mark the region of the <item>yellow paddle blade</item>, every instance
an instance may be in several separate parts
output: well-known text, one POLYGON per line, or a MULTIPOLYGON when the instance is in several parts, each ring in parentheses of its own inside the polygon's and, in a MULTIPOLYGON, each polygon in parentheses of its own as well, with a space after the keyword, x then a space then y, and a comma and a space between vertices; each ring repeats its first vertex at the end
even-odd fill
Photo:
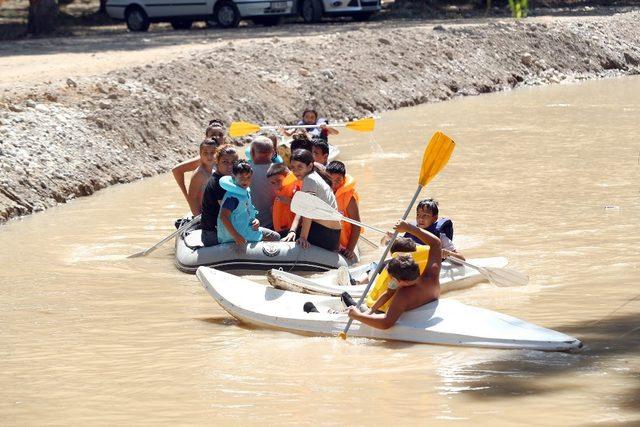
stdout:
POLYGON ((420 186, 424 187, 442 170, 447 163, 455 146, 455 142, 443 133, 437 130, 431 138, 423 156, 419 180, 418 182, 420 186))
POLYGON ((364 118, 352 122, 346 123, 346 127, 353 130, 361 132, 373 132, 375 125, 375 120, 372 118, 364 118))
POLYGON ((260 131, 261 127, 258 125, 247 122, 240 121, 238 122, 232 122, 229 128, 229 133, 228 131, 230 137, 239 137, 248 135, 260 131))

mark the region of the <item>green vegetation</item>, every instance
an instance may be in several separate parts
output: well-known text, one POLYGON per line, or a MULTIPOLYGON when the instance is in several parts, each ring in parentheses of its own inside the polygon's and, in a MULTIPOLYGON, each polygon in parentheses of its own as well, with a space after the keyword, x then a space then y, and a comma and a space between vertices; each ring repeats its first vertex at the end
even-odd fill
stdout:
POLYGON ((528 0, 508 0, 508 4, 514 18, 518 19, 526 17, 528 13, 528 0))

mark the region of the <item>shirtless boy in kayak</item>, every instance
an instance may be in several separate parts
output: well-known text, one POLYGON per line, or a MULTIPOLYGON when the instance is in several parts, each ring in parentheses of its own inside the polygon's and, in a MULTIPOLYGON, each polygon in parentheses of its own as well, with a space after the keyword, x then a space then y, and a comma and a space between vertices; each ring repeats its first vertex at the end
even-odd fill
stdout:
POLYGON ((368 313, 361 313, 355 306, 349 307, 349 317, 367 325, 380 329, 387 329, 393 326, 404 312, 421 306, 439 298, 441 290, 439 280, 442 259, 441 254, 441 240, 431 233, 405 221, 399 221, 394 228, 399 233, 406 232, 415 236, 430 246, 427 264, 422 274, 420 274, 419 266, 410 255, 401 255, 390 260, 387 266, 388 273, 397 283, 397 288, 393 294, 386 292, 371 308, 368 313), (378 307, 382 306, 389 298, 393 298, 386 313, 375 313, 378 307))

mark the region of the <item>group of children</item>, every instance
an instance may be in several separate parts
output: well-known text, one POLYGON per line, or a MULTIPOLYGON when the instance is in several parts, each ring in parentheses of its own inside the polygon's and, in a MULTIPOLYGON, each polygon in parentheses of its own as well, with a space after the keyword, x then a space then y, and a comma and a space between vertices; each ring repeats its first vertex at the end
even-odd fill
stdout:
MULTIPOLYGON (((359 199, 354 178, 347 173, 344 163, 337 161, 328 162, 329 153, 328 136, 338 134, 313 110, 305 110, 299 124, 316 126, 290 132, 280 129, 283 135, 293 138, 289 147, 279 146, 275 136, 255 136, 245 155, 246 159, 240 159, 237 150, 228 142, 224 123, 213 119, 205 131, 205 139, 200 145, 200 157, 177 165, 172 172, 189 205, 193 215, 201 215, 202 241, 205 246, 234 242, 241 248, 248 242, 257 242, 263 240, 296 242, 304 248, 314 245, 333 251, 339 251, 348 259, 354 259, 361 228, 346 222, 320 220, 301 217, 290 211, 290 203, 296 191, 308 192, 316 196, 348 218, 360 221, 359 199), (187 190, 184 178, 185 173, 195 170, 187 190)), ((439 218, 438 205, 432 198, 419 201, 416 211, 416 225, 400 220, 394 227, 396 231, 406 233, 391 248, 395 253, 368 298, 369 312, 363 313, 353 305, 349 310, 349 316, 373 327, 385 329, 391 327, 404 311, 412 309, 438 298, 440 293, 439 276, 442 259, 449 257, 465 258, 453 247, 453 224, 448 218, 439 218)))
POLYGON ((265 240, 295 241, 304 248, 313 245, 333 251, 339 251, 350 260, 354 258, 360 228, 334 221, 314 220, 297 216, 290 211, 290 204, 295 191, 305 191, 313 194, 348 217, 359 221, 358 200, 354 179, 346 173, 346 167, 342 162, 334 161, 327 164, 329 152, 328 135, 335 135, 339 131, 328 126, 325 119, 319 119, 315 110, 305 110, 301 124, 318 126, 289 133, 282 129, 283 134, 293 137, 290 147, 278 146, 276 136, 257 136, 253 138, 244 159, 240 159, 237 150, 227 141, 226 130, 222 122, 214 120, 209 123, 204 140, 200 145, 200 157, 182 163, 173 168, 172 172, 188 203, 193 215, 201 215, 202 241, 205 246, 234 242, 238 245, 265 240), (187 189, 184 176, 189 170, 195 170, 187 189))

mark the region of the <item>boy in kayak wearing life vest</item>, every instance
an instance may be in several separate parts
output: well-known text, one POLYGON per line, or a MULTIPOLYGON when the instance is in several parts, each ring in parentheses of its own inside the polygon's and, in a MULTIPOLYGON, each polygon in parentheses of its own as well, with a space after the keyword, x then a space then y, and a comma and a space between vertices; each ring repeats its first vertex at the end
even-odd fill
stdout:
POLYGON ((233 164, 232 176, 223 176, 219 181, 221 187, 226 190, 221 206, 217 227, 218 239, 219 243, 235 242, 239 247, 243 247, 247 242, 257 242, 262 240, 275 241, 281 239, 279 234, 266 228, 260 227, 260 221, 256 218, 257 212, 251 200, 251 193, 250 188, 253 172, 251 165, 245 160, 239 160, 233 164))
POLYGON ((440 239, 431 233, 404 221, 398 221, 394 227, 396 231, 407 233, 418 238, 429 246, 427 258, 422 273, 419 265, 410 254, 403 254, 391 259, 387 265, 387 272, 395 282, 397 287, 393 290, 390 282, 389 287, 390 291, 385 292, 374 304, 368 313, 362 313, 355 306, 351 306, 348 313, 349 317, 367 325, 380 329, 387 329, 393 326, 404 312, 414 309, 439 298, 441 290, 439 280, 440 271, 442 262, 441 253, 442 248, 440 239), (390 300, 386 313, 374 313, 378 309, 390 300))
MULTIPOLYGON (((450 257, 458 258, 464 260, 465 258, 455 247, 453 243, 453 222, 447 217, 439 218, 439 205, 437 201, 432 198, 420 200, 416 209, 416 223, 419 228, 426 230, 435 235, 440 237, 443 249, 442 258, 444 259, 450 257)), ((406 233, 403 237, 409 237, 419 244, 426 244, 417 237, 406 233)), ((390 237, 389 233, 385 239, 384 237, 382 243, 385 245, 390 237)))
MULTIPOLYGON (((355 181, 352 176, 348 175, 344 163, 337 161, 332 161, 326 167, 326 172, 330 176, 332 183, 332 189, 335 195, 339 212, 346 217, 360 222, 359 207, 359 196, 355 188, 355 181)), ((340 245, 339 251, 349 260, 356 258, 355 250, 362 228, 342 220, 341 224, 340 245)))
POLYGON ((288 168, 283 163, 278 164, 272 164, 267 171, 267 178, 274 189, 276 194, 273 206, 273 220, 274 230, 282 235, 286 235, 291 228, 296 215, 289 209, 294 192, 300 190, 302 184, 288 168))

